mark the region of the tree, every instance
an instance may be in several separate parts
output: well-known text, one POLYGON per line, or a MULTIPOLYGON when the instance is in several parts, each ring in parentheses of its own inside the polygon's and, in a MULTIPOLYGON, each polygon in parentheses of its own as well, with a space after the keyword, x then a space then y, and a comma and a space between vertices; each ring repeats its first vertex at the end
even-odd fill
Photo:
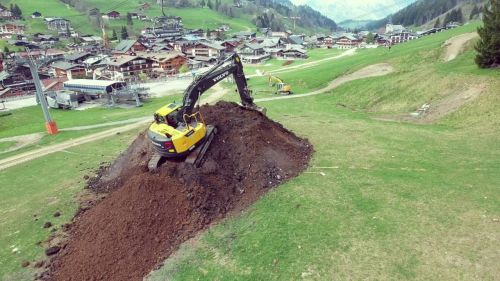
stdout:
POLYGON ((9 46, 5 46, 4 48, 4 52, 5 54, 9 54, 10 52, 9 48, 7 47, 9 46))
POLYGON ((441 26, 440 19, 439 17, 438 17, 435 22, 434 27, 435 28, 439 28, 441 26))
POLYGON ((220 6, 221 5, 220 0, 215 0, 215 10, 218 11, 220 6))
POLYGON ((183 64, 179 69, 179 73, 187 73, 189 70, 189 68, 187 64, 183 64))
POLYGON ((113 40, 113 41, 118 39, 117 36, 116 30, 114 28, 112 31, 112 35, 111 40, 113 40))
POLYGON ((369 32, 366 39, 366 43, 371 44, 375 42, 375 38, 374 34, 370 32, 370 34, 369 32))
POLYGON ((475 48, 477 52, 477 55, 475 59, 476 64, 481 68, 500 67, 500 16, 500 0, 490 0, 490 7, 484 7, 483 16, 483 27, 478 27, 478 32, 480 39, 475 48))
POLYGON ((11 4, 10 6, 10 10, 12 14, 13 17, 17 19, 23 18, 22 17, 22 12, 18 5, 16 4, 11 4))
POLYGON ((121 39, 123 39, 124 40, 129 38, 129 35, 126 27, 124 26, 122 26, 121 35, 121 39))
POLYGON ((69 24, 67 24, 66 27, 66 34, 69 38, 71 36, 71 32, 69 24))
POLYGON ((471 11, 469 18, 469 20, 472 20, 475 16, 479 14, 479 9, 477 5, 474 5, 473 9, 471 11))
POLYGON ((127 18, 127 25, 131 26, 133 25, 133 21, 131 13, 127 13, 126 20, 127 18))
POLYGON ((207 5, 209 8, 209 9, 213 9, 213 7, 214 9, 213 4, 211 0, 208 0, 207 5))
POLYGON ((205 0, 201 0, 200 2, 200 6, 203 7, 207 6, 206 5, 206 4, 205 0))

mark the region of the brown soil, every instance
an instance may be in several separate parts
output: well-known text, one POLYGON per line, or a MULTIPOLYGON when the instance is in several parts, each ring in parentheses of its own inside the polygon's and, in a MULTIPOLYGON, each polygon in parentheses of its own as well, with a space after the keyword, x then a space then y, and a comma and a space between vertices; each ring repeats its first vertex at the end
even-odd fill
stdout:
POLYGON ((146 165, 153 150, 144 133, 140 134, 127 151, 108 168, 103 169, 98 177, 89 182, 89 188, 106 196, 98 196, 101 200, 81 210, 67 229, 71 238, 61 245, 61 251, 51 260, 47 271, 40 278, 44 280, 140 280, 156 267, 182 243, 213 222, 223 218, 226 214, 243 209, 256 200, 269 189, 297 175, 307 167, 312 153, 312 147, 307 141, 299 138, 281 126, 256 112, 245 110, 232 103, 220 102, 214 106, 203 106, 201 110, 206 122, 218 127, 218 133, 208 152, 203 166, 199 169, 182 162, 175 163, 169 162, 153 174, 148 172, 146 165))

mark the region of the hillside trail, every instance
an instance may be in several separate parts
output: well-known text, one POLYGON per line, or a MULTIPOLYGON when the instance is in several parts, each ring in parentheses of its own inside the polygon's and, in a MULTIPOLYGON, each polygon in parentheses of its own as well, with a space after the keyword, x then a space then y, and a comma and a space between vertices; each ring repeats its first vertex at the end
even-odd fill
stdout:
POLYGON ((328 86, 308 93, 283 96, 265 98, 255 99, 255 102, 262 102, 278 100, 287 99, 293 99, 306 97, 320 94, 325 93, 334 89, 345 83, 355 80, 373 77, 383 76, 393 72, 394 68, 390 64, 386 63, 380 63, 378 64, 371 65, 350 74, 344 75, 330 82, 328 86))
POLYGON ((438 120, 447 115, 456 111, 461 107, 466 104, 474 100, 480 96, 487 88, 487 86, 483 84, 476 85, 471 85, 468 89, 457 94, 452 94, 434 103, 431 103, 428 111, 419 119, 415 120, 416 123, 420 123, 427 124, 432 123, 438 120))
POLYGON ((34 133, 32 134, 24 135, 11 137, 3 138, 0 139, 0 142, 15 142, 16 144, 9 148, 5 150, 0 152, 0 154, 14 151, 35 143, 39 142, 43 136, 43 134, 41 133, 34 133))
POLYGON ((467 42, 477 37, 479 37, 478 36, 477 32, 473 32, 471 33, 467 33, 456 36, 449 39, 443 44, 443 47, 445 47, 444 60, 447 62, 455 59, 463 50, 467 42))
POLYGON ((280 73, 284 73, 292 71, 297 69, 301 69, 310 68, 318 65, 323 63, 324 62, 332 60, 336 60, 347 56, 351 56, 356 54, 356 49, 349 49, 341 54, 333 57, 330 57, 298 65, 294 65, 284 68, 276 70, 270 71, 267 73, 275 74, 280 73))

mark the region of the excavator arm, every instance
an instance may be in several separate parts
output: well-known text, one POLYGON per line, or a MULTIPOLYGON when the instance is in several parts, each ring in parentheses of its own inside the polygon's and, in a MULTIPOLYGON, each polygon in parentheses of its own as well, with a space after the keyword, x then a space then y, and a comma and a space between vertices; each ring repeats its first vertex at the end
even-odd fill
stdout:
POLYGON ((186 116, 190 116, 193 112, 193 110, 201 95, 209 89, 229 76, 232 75, 237 87, 238 92, 240 96, 242 107, 263 111, 255 105, 251 96, 251 92, 248 88, 246 78, 243 71, 243 66, 240 57, 235 53, 225 60, 212 67, 209 71, 200 76, 196 77, 189 87, 185 90, 183 101, 183 105, 177 115, 177 120, 180 122, 184 122, 186 116))

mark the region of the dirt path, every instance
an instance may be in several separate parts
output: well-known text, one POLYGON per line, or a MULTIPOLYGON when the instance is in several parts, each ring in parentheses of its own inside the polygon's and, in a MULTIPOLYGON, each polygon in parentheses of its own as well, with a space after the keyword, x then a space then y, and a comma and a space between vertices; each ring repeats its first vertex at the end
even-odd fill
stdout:
POLYGON ((353 49, 351 49, 346 51, 339 55, 318 60, 302 64, 289 66, 284 68, 267 72, 263 72, 259 70, 256 70, 257 74, 247 76, 248 78, 257 77, 258 77, 269 74, 273 74, 284 73, 293 71, 297 69, 305 69, 313 67, 327 61, 334 60, 347 56, 351 56, 355 54, 357 50, 353 49))
POLYGON ((462 52, 464 47, 467 42, 473 39, 479 35, 475 32, 470 33, 462 34, 461 35, 453 37, 447 40, 443 45, 444 48, 445 46, 445 52, 444 57, 445 61, 450 61, 454 59, 462 52))
POLYGON ((5 153, 14 151, 22 148, 31 144, 37 143, 43 137, 43 133, 35 133, 31 134, 12 137, 4 138, 0 139, 0 142, 16 142, 16 144, 8 149, 1 152, 0 153, 5 153))
POLYGON ((118 121, 103 123, 94 125, 80 126, 60 129, 59 131, 80 131, 84 130, 95 129, 111 126, 123 125, 133 123, 141 122, 145 122, 149 120, 152 120, 152 113, 151 116, 142 117, 134 118, 118 121))
POLYGON ((45 147, 27 152, 16 155, 5 159, 0 160, 0 171, 19 164, 44 156, 49 154, 67 149, 72 147, 91 142, 112 136, 117 134, 123 132, 137 128, 144 125, 147 122, 143 121, 127 125, 122 127, 116 128, 93 134, 76 139, 70 140, 57 144, 45 147))
POLYGON ((447 115, 456 111, 465 104, 470 102, 477 98, 482 93, 487 89, 486 85, 473 85, 466 90, 457 94, 453 94, 444 98, 444 99, 438 101, 430 104, 429 110, 420 118, 414 121, 418 123, 432 123, 438 120, 447 115))
POLYGON ((368 66, 351 74, 344 75, 334 80, 326 87, 309 93, 293 95, 273 97, 256 99, 255 102, 263 102, 276 100, 301 98, 321 94, 330 91, 345 83, 355 80, 372 77, 383 76, 388 74, 394 71, 393 67, 387 63, 381 63, 368 66))

